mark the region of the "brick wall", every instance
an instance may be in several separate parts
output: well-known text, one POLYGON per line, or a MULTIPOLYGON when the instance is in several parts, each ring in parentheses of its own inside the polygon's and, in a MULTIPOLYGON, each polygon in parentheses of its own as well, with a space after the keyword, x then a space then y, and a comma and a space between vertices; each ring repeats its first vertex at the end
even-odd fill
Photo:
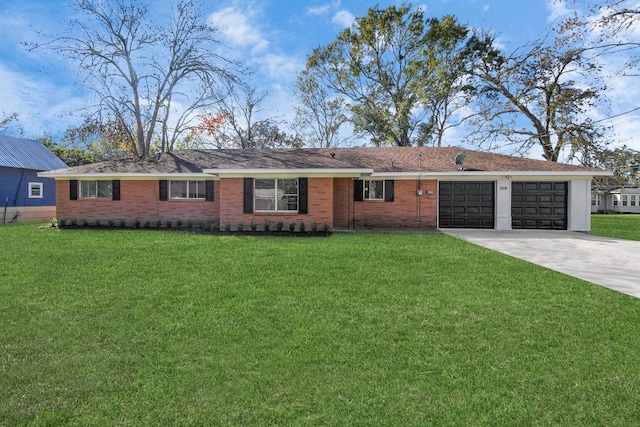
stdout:
POLYGON ((278 222, 283 222, 286 230, 290 223, 295 221, 297 230, 300 222, 305 222, 306 229, 310 231, 312 222, 317 223, 320 230, 325 222, 333 226, 333 178, 308 178, 308 214, 286 213, 263 213, 243 214, 243 188, 244 182, 243 178, 227 178, 220 180, 220 224, 222 228, 228 223, 232 230, 236 230, 239 223, 243 224, 244 229, 249 229, 252 220, 256 225, 258 230, 263 230, 265 220, 270 221, 270 230, 275 230, 278 222))
POLYGON ((412 229, 435 228, 437 224, 437 180, 421 181, 420 185, 423 192, 423 196, 417 196, 418 180, 394 180, 394 202, 370 201, 353 202, 353 181, 349 179, 335 179, 334 184, 334 204, 335 208, 334 221, 337 228, 353 228, 357 229, 378 228, 385 228, 396 229, 403 228, 412 229), (433 194, 429 195, 430 190, 433 194))
POLYGON ((159 180, 121 180, 121 200, 115 201, 109 200, 87 199, 69 200, 69 180, 56 181, 57 209, 58 219, 75 219, 79 222, 86 220, 91 223, 97 219, 104 221, 112 220, 117 222, 123 219, 129 224, 137 220, 143 224, 147 221, 153 222, 160 221, 165 222, 170 220, 174 222, 179 219, 185 222, 192 220, 195 224, 202 221, 211 222, 219 222, 219 213, 220 199, 219 182, 214 182, 214 201, 192 200, 177 200, 159 201, 159 180))

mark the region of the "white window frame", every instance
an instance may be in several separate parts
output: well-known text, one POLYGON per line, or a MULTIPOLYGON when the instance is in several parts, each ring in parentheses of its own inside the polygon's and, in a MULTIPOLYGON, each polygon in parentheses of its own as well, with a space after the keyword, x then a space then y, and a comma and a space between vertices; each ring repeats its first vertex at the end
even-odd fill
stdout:
POLYGON ((385 201, 385 196, 386 188, 384 180, 364 180, 363 187, 363 201, 385 201), (382 184, 382 191, 379 196, 374 192, 375 197, 371 197, 371 186, 377 184, 382 184))
POLYGON ((622 206, 626 207, 627 205, 628 207, 628 200, 629 198, 627 194, 623 194, 622 197, 622 206))
POLYGON ((634 207, 636 206, 636 202, 637 198, 636 194, 631 194, 630 197, 630 206, 634 207))
POLYGON ((43 198, 43 183, 41 182, 29 182, 28 185, 28 198, 33 199, 39 199, 43 198), (34 189, 38 189, 39 193, 39 195, 34 195, 33 192, 34 189))
POLYGON ((113 180, 80 180, 79 183, 79 199, 84 199, 111 200, 113 197, 113 180), (95 184, 94 194, 90 195, 86 194, 85 187, 90 184, 95 184), (103 190, 101 195, 100 183, 108 183, 107 189, 109 188, 108 194, 105 194, 103 190))
POLYGON ((592 193, 591 204, 593 206, 600 206, 600 195, 597 193, 592 193))
POLYGON ((253 199, 255 212, 262 213, 289 213, 298 212, 300 200, 300 195, 299 180, 296 178, 254 178, 253 199), (259 181, 274 181, 273 198, 268 199, 263 195, 271 189, 258 189, 257 185, 259 181), (273 200, 273 209, 258 209, 257 197, 259 197, 263 200, 273 200), (285 187, 284 181, 295 181, 296 189, 296 193, 285 193, 284 190, 280 191, 280 188, 285 187), (287 207, 295 198, 295 209, 280 209, 277 202, 284 201, 285 198, 287 207))
POLYGON ((169 187, 169 199, 176 200, 206 200, 206 181, 202 180, 171 180, 168 185, 169 187), (179 195, 177 196, 173 194, 173 183, 186 183, 186 197, 179 195), (195 184, 195 189, 196 190, 192 191, 195 184), (196 197, 192 197, 194 193, 196 197))

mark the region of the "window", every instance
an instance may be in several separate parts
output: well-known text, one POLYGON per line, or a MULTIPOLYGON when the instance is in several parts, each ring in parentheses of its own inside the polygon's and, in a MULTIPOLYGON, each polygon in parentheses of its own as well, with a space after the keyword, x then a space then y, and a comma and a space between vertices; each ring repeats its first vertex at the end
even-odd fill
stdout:
POLYGON ((205 181, 170 181, 170 199, 206 199, 206 186, 205 181))
POLYGON ((364 200, 384 200, 384 180, 365 180, 363 188, 364 194, 364 200))
POLYGON ((619 198, 618 195, 614 195, 612 196, 613 202, 613 206, 618 206, 619 202, 619 198))
POLYGON ((28 185, 28 198, 43 198, 43 183, 37 182, 29 182, 28 185))
POLYGON ((630 195, 630 206, 636 206, 636 196, 637 195, 634 194, 630 195))
POLYGON ((255 179, 254 184, 254 207, 255 211, 283 212, 290 211, 298 211, 299 192, 298 191, 298 179, 255 179))
POLYGON ((592 193, 591 198, 591 205, 594 206, 599 206, 600 204, 600 199, 599 194, 595 193, 592 193))
POLYGON ((113 199, 113 181, 109 180, 107 181, 81 181, 80 190, 80 198, 87 199, 113 199))
POLYGON ((624 194, 626 195, 622 195, 622 206, 628 206, 628 195, 624 194))

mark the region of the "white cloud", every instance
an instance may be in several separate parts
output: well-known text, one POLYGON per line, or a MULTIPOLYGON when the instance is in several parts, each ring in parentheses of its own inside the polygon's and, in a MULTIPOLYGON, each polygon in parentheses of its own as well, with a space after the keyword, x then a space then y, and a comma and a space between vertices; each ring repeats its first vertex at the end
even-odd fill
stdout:
POLYGON ((212 13, 209 17, 210 22, 228 39, 230 43, 236 46, 247 47, 251 48, 254 52, 263 50, 267 48, 269 43, 263 35, 257 25, 251 22, 251 18, 250 14, 238 11, 235 7, 231 6, 212 13))
POLYGON ((549 15, 547 19, 548 22, 553 22, 557 20, 567 16, 573 12, 569 9, 568 9, 567 5, 564 0, 560 1, 554 0, 547 0, 547 8, 549 11, 549 15))
POLYGON ((355 16, 351 13, 345 10, 338 11, 333 17, 331 21, 335 24, 343 28, 346 28, 351 26, 355 20, 355 16))
POLYGON ((307 7, 307 13, 311 15, 325 15, 329 13, 331 11, 337 9, 340 5, 340 1, 332 1, 334 2, 324 4, 316 7, 307 7))
POLYGON ((281 81, 286 80, 294 81, 297 72, 304 67, 304 63, 298 58, 293 58, 285 55, 275 54, 266 54, 260 61, 266 69, 269 76, 270 76, 281 81))
POLYGON ((483 8, 483 12, 485 12, 485 13, 489 11, 491 7, 490 4, 485 4, 483 8))

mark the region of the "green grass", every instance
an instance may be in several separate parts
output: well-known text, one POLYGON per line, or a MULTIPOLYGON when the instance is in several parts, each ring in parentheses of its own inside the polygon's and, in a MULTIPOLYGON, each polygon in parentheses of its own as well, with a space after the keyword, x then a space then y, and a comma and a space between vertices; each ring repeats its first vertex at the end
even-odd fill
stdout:
POLYGON ((238 237, 135 230, 39 230, 35 224, 0 226, 0 425, 319 425, 323 426, 506 425, 636 425, 640 419, 640 300, 439 234, 405 233, 345 233, 326 238, 238 237))
POLYGON ((597 214, 591 216, 592 220, 592 234, 597 235, 632 240, 640 241, 640 215, 628 214, 597 214))

